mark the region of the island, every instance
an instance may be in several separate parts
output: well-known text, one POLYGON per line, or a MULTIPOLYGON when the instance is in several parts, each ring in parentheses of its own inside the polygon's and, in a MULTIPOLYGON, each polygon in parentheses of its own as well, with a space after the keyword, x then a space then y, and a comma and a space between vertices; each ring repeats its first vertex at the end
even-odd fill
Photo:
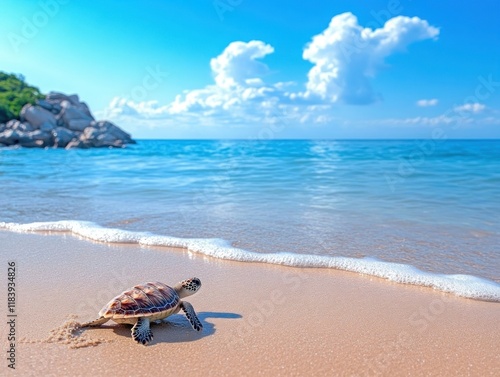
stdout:
POLYGON ((101 147, 118 148, 135 143, 130 134, 109 121, 95 119, 86 103, 80 101, 79 96, 75 94, 69 95, 57 92, 51 92, 44 96, 37 89, 26 84, 22 76, 11 75, 0 72, 0 116, 0 147, 11 146, 17 146, 35 148, 66 148, 64 149, 101 147))

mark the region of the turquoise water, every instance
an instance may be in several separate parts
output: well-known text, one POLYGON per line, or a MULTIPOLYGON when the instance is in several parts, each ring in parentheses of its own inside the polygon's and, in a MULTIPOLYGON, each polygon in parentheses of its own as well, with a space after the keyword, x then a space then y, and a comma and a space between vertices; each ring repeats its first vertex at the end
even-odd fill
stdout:
POLYGON ((25 223, 66 220, 92 221, 103 226, 184 238, 222 238, 239 249, 268 254, 284 252, 322 256, 369 257, 389 262, 404 263, 432 273, 468 274, 500 281, 500 141, 143 141, 125 149, 62 150, 0 149, 0 222, 25 223))

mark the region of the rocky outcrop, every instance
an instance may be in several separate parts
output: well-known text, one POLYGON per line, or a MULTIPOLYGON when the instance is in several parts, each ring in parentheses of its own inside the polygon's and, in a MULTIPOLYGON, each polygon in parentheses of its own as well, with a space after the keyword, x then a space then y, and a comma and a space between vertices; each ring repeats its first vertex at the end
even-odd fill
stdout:
POLYGON ((127 144, 135 143, 130 135, 109 121, 96 121, 87 105, 79 100, 78 95, 66 95, 62 93, 50 92, 44 100, 38 100, 35 105, 28 104, 23 107, 20 114, 21 120, 11 120, 4 124, 0 124, 0 146, 19 145, 25 147, 50 147, 71 149, 72 148, 113 147, 123 147, 127 144))

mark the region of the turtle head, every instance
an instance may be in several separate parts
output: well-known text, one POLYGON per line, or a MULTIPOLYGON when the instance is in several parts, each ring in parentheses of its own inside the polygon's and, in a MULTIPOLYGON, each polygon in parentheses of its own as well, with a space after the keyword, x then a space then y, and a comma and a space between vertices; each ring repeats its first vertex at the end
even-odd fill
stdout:
POLYGON ((180 298, 185 298, 183 297, 189 296, 195 293, 199 290, 201 286, 201 282, 199 278, 193 277, 194 278, 187 279, 176 284, 174 288, 177 292, 179 294, 180 298))

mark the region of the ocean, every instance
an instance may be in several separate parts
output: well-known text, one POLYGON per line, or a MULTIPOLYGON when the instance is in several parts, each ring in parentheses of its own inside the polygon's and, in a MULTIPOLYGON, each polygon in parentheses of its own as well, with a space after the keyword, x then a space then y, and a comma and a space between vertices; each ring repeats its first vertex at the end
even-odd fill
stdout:
POLYGON ((138 144, 122 149, 61 150, 0 148, 0 227, 15 230, 67 230, 103 242, 133 242, 142 244, 180 246, 218 258, 311 267, 338 268, 382 277, 399 282, 424 285, 467 297, 500 301, 500 140, 434 140, 383 141, 283 140, 255 141, 245 140, 139 140, 138 144))

